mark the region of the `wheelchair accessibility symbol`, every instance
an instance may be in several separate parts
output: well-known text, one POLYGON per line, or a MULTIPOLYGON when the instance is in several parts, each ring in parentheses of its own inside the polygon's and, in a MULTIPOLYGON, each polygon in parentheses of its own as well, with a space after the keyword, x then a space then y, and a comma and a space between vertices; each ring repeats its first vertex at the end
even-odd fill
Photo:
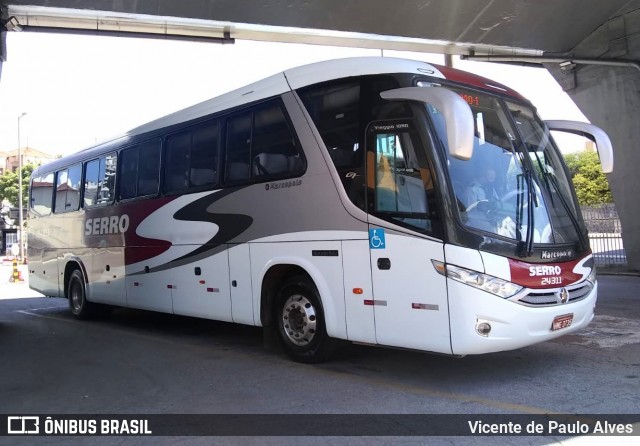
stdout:
POLYGON ((386 247, 385 238, 385 234, 384 229, 378 228, 376 229, 370 229, 369 232, 370 249, 385 249, 386 247))

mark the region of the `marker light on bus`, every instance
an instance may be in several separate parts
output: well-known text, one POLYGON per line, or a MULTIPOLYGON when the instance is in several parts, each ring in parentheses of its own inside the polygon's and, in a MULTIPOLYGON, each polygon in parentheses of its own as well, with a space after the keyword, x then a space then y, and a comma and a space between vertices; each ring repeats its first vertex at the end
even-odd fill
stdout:
POLYGON ((505 280, 475 271, 455 266, 432 260, 433 265, 439 273, 459 282, 490 293, 503 298, 508 298, 518 293, 523 287, 505 280))
POLYGON ((492 327, 491 326, 488 322, 478 320, 476 324, 476 332, 480 335, 486 337, 488 336, 491 331, 492 327))

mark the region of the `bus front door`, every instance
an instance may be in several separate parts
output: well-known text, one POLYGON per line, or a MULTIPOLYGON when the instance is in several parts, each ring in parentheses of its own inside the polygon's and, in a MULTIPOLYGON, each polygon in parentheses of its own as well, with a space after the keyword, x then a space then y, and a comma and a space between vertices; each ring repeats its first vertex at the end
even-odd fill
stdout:
POLYGON ((432 174, 421 146, 420 139, 412 129, 413 121, 399 122, 371 123, 367 137, 367 178, 369 217, 369 248, 373 290, 373 298, 366 302, 374 308, 375 331, 377 344, 410 348, 450 354, 451 350, 446 279, 438 273, 431 260, 444 261, 443 242, 430 236, 433 222, 429 210, 428 196, 433 190, 432 174))

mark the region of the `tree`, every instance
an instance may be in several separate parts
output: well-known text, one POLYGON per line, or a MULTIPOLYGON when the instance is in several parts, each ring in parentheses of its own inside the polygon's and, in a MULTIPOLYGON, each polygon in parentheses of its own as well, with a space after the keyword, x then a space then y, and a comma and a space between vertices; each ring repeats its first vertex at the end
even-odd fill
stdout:
MULTIPOLYGON (((17 172, 5 172, 4 175, 0 176, 0 202, 6 199, 13 206, 18 207, 19 194, 18 185, 18 176, 17 172)), ((34 165, 29 164, 22 166, 23 208, 26 208, 28 204, 28 196, 30 177, 34 169, 34 165)))
POLYGON ((613 202, 612 194, 606 177, 602 170, 597 152, 589 151, 584 151, 577 153, 569 154, 565 155, 565 159, 576 190, 576 192, 580 205, 593 205, 613 202))

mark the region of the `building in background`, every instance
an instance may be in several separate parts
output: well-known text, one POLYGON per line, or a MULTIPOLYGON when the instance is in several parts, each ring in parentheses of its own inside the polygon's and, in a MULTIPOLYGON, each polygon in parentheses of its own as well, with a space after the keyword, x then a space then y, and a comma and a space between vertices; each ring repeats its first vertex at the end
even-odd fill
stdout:
MULTIPOLYGON (((20 150, 20 155, 22 158, 22 165, 32 164, 36 166, 45 164, 56 159, 56 156, 29 147, 25 147, 20 150)), ((0 175, 2 175, 6 172, 17 171, 19 165, 18 150, 14 150, 9 152, 0 152, 0 175)))
MULTIPOLYGON (((0 205, 0 258, 4 258, 9 252, 12 245, 18 243, 19 212, 19 208, 13 206, 5 200, 0 205)), ((46 164, 56 159, 56 156, 29 147, 25 147, 20 149, 20 155, 23 166, 30 164, 36 166, 46 164)), ((18 150, 14 150, 7 152, 0 152, 0 175, 4 175, 7 172, 14 172, 18 170, 19 160, 18 150)), ((26 209, 23 209, 23 217, 26 217, 26 209)))
MULTIPOLYGON (((3 261, 10 259, 10 250, 13 244, 18 244, 18 232, 19 210, 18 208, 11 207, 8 203, 4 202, 0 206, 0 259, 3 261)), ((23 216, 27 211, 23 209, 23 216)))

